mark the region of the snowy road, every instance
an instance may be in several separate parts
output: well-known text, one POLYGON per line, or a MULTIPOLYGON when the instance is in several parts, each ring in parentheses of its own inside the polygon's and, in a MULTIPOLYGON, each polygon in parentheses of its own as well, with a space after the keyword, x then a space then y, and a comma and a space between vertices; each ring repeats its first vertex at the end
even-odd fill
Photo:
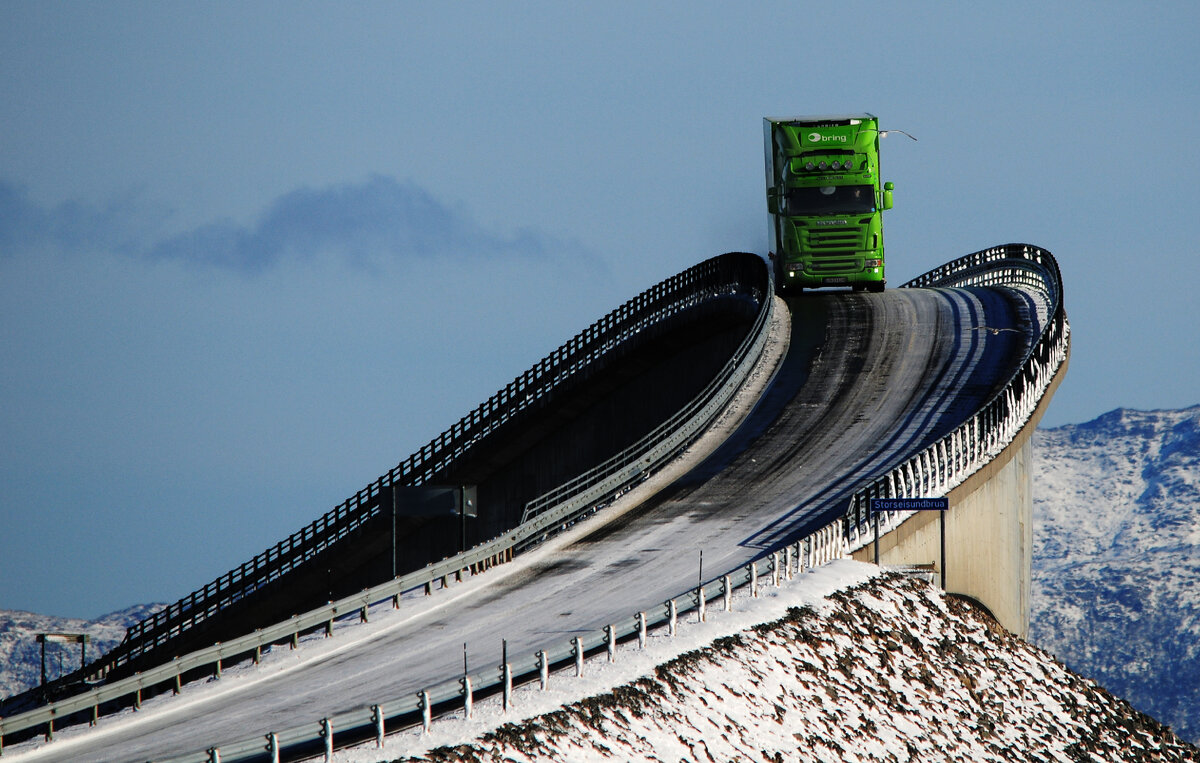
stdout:
POLYGON ((650 501, 610 522, 603 512, 574 533, 491 572, 419 602, 403 604, 400 612, 293 653, 279 649, 258 671, 251 668, 175 698, 160 698, 139 713, 103 720, 97 729, 73 729, 39 750, 13 756, 15 760, 143 760, 201 750, 418 691, 462 673, 463 643, 468 644, 472 666, 499 664, 502 637, 513 654, 559 647, 579 631, 594 629, 661 604, 696 585, 698 552, 703 549, 705 578, 713 578, 826 523, 840 514, 853 487, 886 469, 963 421, 1020 365, 1031 328, 1022 323, 1014 291, 983 289, 892 290, 881 294, 822 294, 791 298, 792 342, 772 385, 742 427, 705 462, 650 501), (1022 331, 983 331, 982 326, 1022 331))

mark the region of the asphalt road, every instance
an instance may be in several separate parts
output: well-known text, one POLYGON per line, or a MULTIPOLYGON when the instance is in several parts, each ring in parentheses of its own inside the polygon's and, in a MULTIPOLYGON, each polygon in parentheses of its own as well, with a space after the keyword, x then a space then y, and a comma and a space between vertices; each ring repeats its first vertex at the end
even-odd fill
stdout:
POLYGON ((574 635, 656 607, 696 585, 698 551, 703 550, 706 579, 728 571, 823 525, 841 513, 852 490, 959 424, 1005 382, 1022 361, 1034 327, 1022 324, 1019 296, 1007 289, 897 289, 878 294, 812 294, 791 298, 791 343, 774 381, 741 427, 710 458, 651 500, 609 522, 601 512, 567 542, 554 544, 422 602, 403 605, 399 615, 342 644, 300 650, 257 677, 240 679, 225 690, 161 701, 132 717, 102 721, 99 727, 55 742, 16 760, 143 760, 196 751, 415 692, 461 674, 464 642, 475 665, 499 664, 502 637, 512 654, 559 648, 574 635))

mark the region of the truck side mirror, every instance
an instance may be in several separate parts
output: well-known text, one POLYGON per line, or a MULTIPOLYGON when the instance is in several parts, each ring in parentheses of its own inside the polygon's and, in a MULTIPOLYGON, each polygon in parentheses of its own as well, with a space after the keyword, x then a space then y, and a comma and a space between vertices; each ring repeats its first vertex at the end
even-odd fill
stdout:
POLYGON ((769 214, 779 214, 781 213, 778 193, 774 191, 769 191, 767 197, 767 208, 769 214))
POLYGON ((894 183, 888 182, 884 184, 883 200, 882 209, 885 210, 890 210, 893 206, 893 197, 894 183))

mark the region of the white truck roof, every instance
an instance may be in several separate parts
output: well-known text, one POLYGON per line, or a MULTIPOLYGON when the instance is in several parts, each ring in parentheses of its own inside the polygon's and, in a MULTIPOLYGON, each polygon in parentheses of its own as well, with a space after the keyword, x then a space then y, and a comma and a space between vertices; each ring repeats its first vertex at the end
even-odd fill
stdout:
POLYGON ((802 124, 817 123, 840 122, 848 122, 852 120, 872 120, 877 118, 869 113, 858 113, 856 114, 846 114, 803 116, 779 117, 769 117, 765 118, 766 121, 774 123, 795 123, 802 124))

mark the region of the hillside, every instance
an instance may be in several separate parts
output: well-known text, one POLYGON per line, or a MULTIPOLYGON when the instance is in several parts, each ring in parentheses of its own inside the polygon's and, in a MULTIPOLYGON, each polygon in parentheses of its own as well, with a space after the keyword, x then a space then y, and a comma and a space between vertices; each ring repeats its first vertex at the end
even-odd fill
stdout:
MULTIPOLYGON (((718 640, 665 663, 642 678, 555 711, 503 726, 471 741, 400 758, 404 761, 687 760, 830 761, 954 760, 959 761, 1146 760, 1200 760, 1200 750, 1179 739, 1167 728, 993 623, 986 615, 918 580, 890 573, 833 593, 821 605, 790 609, 785 617, 718 640)), ((376 750, 339 754, 338 760, 385 760, 376 750)))
POLYGON ((1195 584, 1200 577, 1200 408, 1173 411, 1115 410, 1087 423, 1039 431, 1035 441, 1035 540, 1031 640, 1059 657, 1075 671, 1095 678, 1110 690, 1172 726, 1185 738, 1200 741, 1200 591, 1195 584))

